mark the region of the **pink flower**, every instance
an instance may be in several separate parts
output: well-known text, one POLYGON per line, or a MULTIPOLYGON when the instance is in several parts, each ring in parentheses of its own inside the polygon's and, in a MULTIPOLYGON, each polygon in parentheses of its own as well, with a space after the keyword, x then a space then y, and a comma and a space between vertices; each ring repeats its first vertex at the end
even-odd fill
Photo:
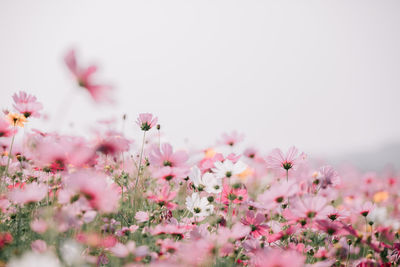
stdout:
POLYGON ((251 260, 251 266, 260 267, 274 267, 281 266, 300 267, 304 266, 305 258, 304 256, 294 251, 289 251, 291 250, 286 251, 278 249, 264 249, 256 252, 254 257, 251 260))
POLYGON ((277 169, 283 169, 287 171, 296 167, 296 163, 297 163, 299 159, 298 150, 293 146, 291 146, 285 156, 283 153, 280 149, 276 148, 266 157, 265 161, 267 165, 268 168, 277 169))
POLYGON ((221 143, 226 145, 233 146, 238 143, 244 140, 244 134, 240 134, 236 131, 232 131, 229 135, 228 133, 223 133, 222 136, 222 140, 220 141, 221 143))
POLYGON ((186 169, 167 166, 165 167, 163 167, 153 172, 153 177, 155 178, 162 179, 167 181, 184 178, 187 177, 188 173, 188 170, 186 169))
POLYGON ((107 178, 104 174, 98 173, 91 171, 79 171, 68 176, 65 181, 66 186, 69 190, 78 194, 78 199, 81 195, 86 199, 91 207, 101 212, 109 213, 117 211, 120 196, 119 194, 118 187, 107 180, 107 178))
POLYGON ((318 229, 319 229, 325 232, 330 235, 334 235, 347 234, 347 231, 343 230, 343 224, 335 221, 321 220, 316 220, 315 222, 318 229))
POLYGON ((43 185, 39 185, 39 184, 35 182, 33 183, 25 185, 23 188, 16 188, 12 190, 9 194, 9 199, 15 203, 22 204, 37 202, 41 200, 46 196, 47 192, 47 188, 43 185))
POLYGON ((43 105, 39 102, 37 102, 37 98, 35 96, 27 94, 26 92, 21 91, 17 94, 16 92, 13 96, 14 104, 13 106, 17 111, 25 116, 25 118, 34 117, 40 117, 39 111, 43 109, 43 105))
POLYGON ((147 131, 149 130, 156 125, 158 120, 157 117, 152 117, 154 116, 150 113, 141 113, 138 118, 136 122, 143 131, 147 131))
POLYGON ((363 217, 367 217, 370 212, 374 209, 374 204, 371 202, 369 201, 362 204, 360 204, 355 207, 356 211, 357 212, 363 216, 363 217))
POLYGON ((325 189, 329 186, 335 187, 336 186, 339 184, 340 184, 340 178, 337 172, 330 166, 324 166, 320 168, 317 178, 318 178, 320 182, 319 183, 321 187, 321 188, 325 189))
POLYGON ((16 131, 12 129, 10 124, 9 123, 6 119, 0 117, 0 137, 7 137, 12 136, 15 132, 16 131))
POLYGON ((46 252, 47 248, 47 245, 45 241, 41 240, 35 240, 35 241, 31 243, 31 249, 36 252, 41 253, 42 253, 46 252))
POLYGON ((186 167, 186 163, 189 157, 187 153, 184 151, 179 151, 173 152, 173 149, 171 145, 167 143, 165 143, 161 145, 161 150, 158 146, 154 146, 150 153, 149 158, 151 165, 160 167, 164 166, 177 167, 186 167))
POLYGON ((250 226, 251 230, 251 234, 256 238, 267 234, 268 228, 267 224, 262 223, 265 221, 265 217, 263 214, 259 213, 256 214, 252 211, 247 211, 246 215, 247 216, 240 221, 245 225, 250 226))
POLYGON ((172 192, 171 193, 168 185, 164 185, 161 189, 157 194, 150 194, 148 197, 148 199, 150 199, 154 201, 160 205, 160 206, 164 206, 170 210, 172 210, 176 208, 177 206, 178 205, 172 202, 172 201, 178 193, 174 191, 172 192))
POLYGON ((247 190, 244 188, 234 188, 228 185, 229 184, 224 184, 223 187, 222 194, 222 198, 220 201, 225 204, 229 204, 231 202, 237 204, 247 200, 247 190))
POLYGON ((325 198, 317 196, 318 197, 306 196, 301 199, 297 199, 293 204, 291 207, 291 210, 293 214, 301 218, 305 218, 314 219, 312 218, 321 219, 325 219, 329 211, 329 209, 327 205, 327 201, 325 198))
POLYGON ((146 212, 142 211, 138 211, 135 216, 135 219, 140 223, 145 222, 149 220, 149 214, 146 212))
POLYGON ((41 219, 37 219, 33 221, 32 221, 30 225, 32 230, 37 233, 41 234, 45 233, 48 228, 47 222, 41 219))
POLYGON ((289 181, 288 183, 285 183, 274 185, 268 190, 258 196, 258 201, 263 209, 270 209, 278 206, 284 204, 287 200, 298 192, 298 188, 297 184, 293 181, 289 181))
POLYGON ((81 68, 83 67, 78 66, 74 50, 70 50, 67 54, 64 59, 67 66, 81 87, 87 89, 90 94, 94 100, 94 101, 98 103, 103 102, 113 102, 109 95, 110 91, 111 91, 112 87, 108 85, 98 84, 93 81, 93 76, 97 70, 96 66, 92 65, 86 68, 81 68))
POLYGON ((108 131, 104 137, 99 140, 96 147, 96 151, 100 152, 106 155, 117 155, 129 149, 129 141, 121 134, 117 132, 112 131, 108 131))

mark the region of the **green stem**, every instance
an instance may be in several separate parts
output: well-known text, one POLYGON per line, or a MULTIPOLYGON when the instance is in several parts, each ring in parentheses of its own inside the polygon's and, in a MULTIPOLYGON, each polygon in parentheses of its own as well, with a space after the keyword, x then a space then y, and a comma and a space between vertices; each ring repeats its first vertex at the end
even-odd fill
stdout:
POLYGON ((11 143, 10 148, 8 155, 8 159, 5 171, 6 176, 8 176, 8 172, 9 166, 11 159, 12 150, 15 138, 16 133, 15 130, 15 124, 14 127, 14 132, 11 143))
POLYGON ((145 142, 145 137, 146 131, 143 132, 143 137, 141 151, 139 159, 139 161, 137 175, 135 184, 134 193, 133 198, 134 196, 133 202, 134 200, 134 215, 136 212, 136 193, 139 179, 141 167, 142 160, 144 148, 145 142))

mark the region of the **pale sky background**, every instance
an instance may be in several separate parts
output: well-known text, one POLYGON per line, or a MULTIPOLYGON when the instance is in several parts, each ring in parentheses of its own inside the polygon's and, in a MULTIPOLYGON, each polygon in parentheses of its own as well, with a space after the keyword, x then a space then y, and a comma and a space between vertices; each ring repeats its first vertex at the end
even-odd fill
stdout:
POLYGON ((256 145, 265 150, 276 147, 286 148, 293 144, 308 153, 330 157, 375 150, 400 141, 400 1, 337 0, 333 1, 236 1, 189 1, 146 0, 142 1, 63 1, 1 0, 0 5, 0 107, 10 107, 11 95, 19 89, 35 94, 44 105, 47 113, 54 117, 64 100, 74 95, 70 102, 71 108, 64 119, 77 122, 76 128, 93 124, 97 118, 109 118, 127 113, 130 125, 125 129, 128 135, 139 112, 151 112, 158 116, 166 134, 172 142, 179 145, 186 139, 199 146, 213 143, 223 131, 237 130, 246 134, 247 143, 256 145), (94 105, 87 94, 75 87, 62 61, 64 53, 71 47, 76 47, 80 59, 84 64, 97 63, 101 66, 100 79, 114 84, 118 105, 111 107, 94 105))

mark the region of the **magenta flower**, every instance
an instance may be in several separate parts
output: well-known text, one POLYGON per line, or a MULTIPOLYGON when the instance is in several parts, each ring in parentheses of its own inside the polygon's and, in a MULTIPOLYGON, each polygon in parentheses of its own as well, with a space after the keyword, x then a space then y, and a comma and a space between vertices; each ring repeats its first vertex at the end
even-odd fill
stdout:
POLYGON ((74 50, 70 50, 67 54, 64 59, 67 66, 77 81, 78 85, 83 88, 87 89, 94 101, 98 103, 103 102, 113 102, 113 101, 109 94, 112 88, 111 86, 102 84, 98 84, 93 81, 93 77, 96 71, 97 71, 97 67, 93 65, 85 68, 80 67, 77 62, 75 52, 74 50))
POLYGON ((25 118, 34 117, 40 117, 40 115, 39 111, 43 109, 43 105, 39 102, 37 102, 37 98, 34 96, 26 93, 26 92, 21 91, 17 94, 16 92, 13 96, 14 103, 13 107, 20 113, 24 115, 25 118))
POLYGON ((158 119, 156 118, 158 117, 152 117, 154 116, 150 113, 141 113, 138 118, 136 122, 143 131, 148 131, 157 124, 158 119))
POLYGON ((263 214, 259 213, 256 214, 252 211, 247 211, 246 215, 247 216, 240 221, 245 225, 250 227, 251 229, 251 234, 256 238, 266 235, 268 232, 268 226, 262 222, 266 221, 265 220, 265 216, 263 214))

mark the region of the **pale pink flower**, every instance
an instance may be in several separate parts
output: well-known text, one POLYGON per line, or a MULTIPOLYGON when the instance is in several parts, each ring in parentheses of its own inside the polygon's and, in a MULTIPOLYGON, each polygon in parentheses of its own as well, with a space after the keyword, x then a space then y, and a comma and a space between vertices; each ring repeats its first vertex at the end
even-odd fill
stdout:
POLYGON ((256 252, 254 257, 251 260, 251 266, 260 267, 275 267, 280 266, 284 267, 288 266, 293 267, 300 267, 304 266, 305 260, 305 256, 300 254, 295 251, 288 250, 286 251, 278 249, 264 249, 256 252))
POLYGON ((47 187, 43 185, 39 185, 39 184, 35 182, 33 183, 25 185, 23 188, 14 188, 9 194, 9 198, 12 202, 20 204, 24 204, 28 203, 37 202, 41 200, 46 197, 47 191, 47 187))
POLYGON ((222 136, 222 140, 220 141, 221 143, 226 145, 233 146, 238 143, 244 140, 244 134, 240 134, 236 131, 232 131, 231 133, 223 133, 222 136))
POLYGON ((41 219, 36 219, 31 222, 30 226, 33 231, 37 233, 42 234, 46 232, 48 228, 47 222, 41 219))
POLYGON ((88 67, 84 68, 78 65, 76 58, 75 51, 71 49, 66 55, 64 59, 66 64, 68 68, 71 72, 79 85, 80 86, 88 91, 96 103, 97 102, 113 102, 113 101, 109 94, 112 88, 111 86, 102 84, 98 84, 93 81, 93 76, 97 70, 96 66, 92 65, 88 67))
POLYGON ((327 201, 325 198, 317 196, 316 197, 310 196, 305 196, 302 198, 296 199, 292 205, 291 203, 291 210, 294 215, 299 217, 301 218, 305 218, 314 219, 312 218, 321 219, 325 219, 329 212, 329 209, 327 205, 327 201))
POLYGON ((129 140, 128 140, 120 133, 113 131, 110 131, 106 132, 105 136, 100 138, 97 142, 96 148, 95 150, 102 153, 106 155, 117 155, 125 151, 129 150, 129 140))
POLYGON ((145 222, 149 220, 149 216, 148 212, 140 211, 138 211, 135 216, 135 219, 140 223, 141 223, 145 222))
POLYGON ((43 253, 47 251, 47 245, 45 241, 41 240, 38 239, 38 240, 33 241, 31 244, 31 248, 34 252, 43 253))
POLYGON ((286 154, 284 154, 280 149, 276 148, 266 157, 265 161, 268 168, 277 169, 283 169, 286 171, 296 168, 296 165, 300 158, 302 158, 298 154, 298 150, 294 146, 290 147, 286 154))
POLYGON ((167 143, 165 143, 161 145, 161 150, 158 146, 154 146, 150 153, 149 158, 150 164, 154 166, 163 167, 161 166, 180 167, 186 167, 186 163, 189 157, 187 153, 184 151, 179 151, 173 152, 173 149, 171 145, 167 143))
POLYGON ((34 96, 26 93, 26 92, 21 91, 17 94, 16 92, 13 96, 14 103, 13 107, 26 118, 33 117, 40 117, 40 115, 39 111, 43 109, 43 105, 39 102, 37 102, 37 98, 34 96))
POLYGON ((361 204, 356 205, 355 210, 357 212, 364 217, 367 217, 370 212, 374 209, 374 204, 372 202, 368 201, 366 202, 361 204))
POLYGON ((158 120, 157 117, 152 117, 154 116, 150 113, 140 113, 138 117, 136 122, 141 129, 141 130, 146 131, 150 130, 150 129, 156 125, 158 120))
POLYGON ((120 196, 118 188, 116 185, 108 181, 107 177, 103 174, 91 171, 80 171, 70 175, 65 179, 65 183, 68 189, 79 194, 87 200, 91 207, 101 212, 109 213, 117 211, 118 204, 120 196))
POLYGON ((335 187, 336 186, 340 184, 340 178, 337 172, 330 166, 324 166, 320 168, 317 178, 318 178, 320 182, 319 183, 321 187, 321 188, 325 189, 329 186, 335 187))

